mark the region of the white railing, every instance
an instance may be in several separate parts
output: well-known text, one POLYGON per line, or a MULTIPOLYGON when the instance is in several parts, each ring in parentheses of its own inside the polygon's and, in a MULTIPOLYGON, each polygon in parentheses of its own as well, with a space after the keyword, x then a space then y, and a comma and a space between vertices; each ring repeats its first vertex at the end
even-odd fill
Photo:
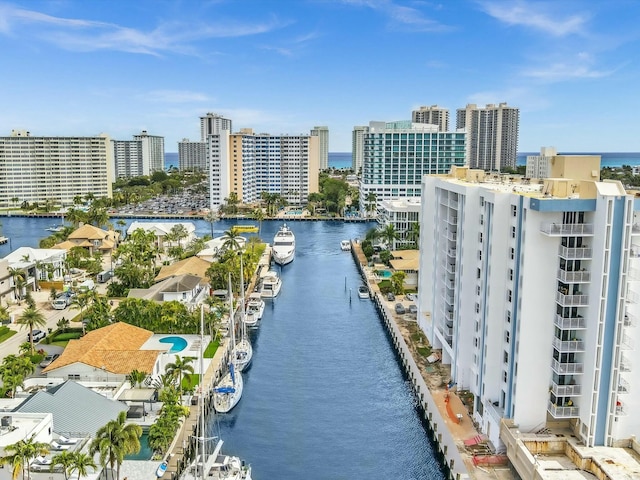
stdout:
POLYGON ((553 345, 560 353, 567 352, 584 352, 584 342, 580 340, 563 341, 557 338, 553 338, 553 345))
POLYGON ((561 245, 559 248, 559 255, 566 259, 592 259, 592 249, 585 247, 567 247, 561 245))
POLYGON ((555 372, 561 374, 582 374, 584 369, 583 363, 560 363, 557 359, 552 359, 552 367, 555 372))
POLYGON ((626 411, 622 405, 618 405, 617 407, 616 405, 616 415, 621 416, 625 416, 627 415, 626 411))
POLYGON ((563 317, 557 313, 556 315, 554 324, 559 328, 567 330, 580 329, 586 329, 586 319, 583 317, 574 318, 572 317, 563 317))
POLYGON ((571 224, 543 223, 540 228, 542 233, 554 236, 589 236, 593 235, 593 224, 571 224))
POLYGON ((624 316, 623 323, 624 327, 635 327, 637 323, 635 315, 632 314, 628 312, 626 312, 624 316))
POLYGON ((624 355, 622 355, 620 359, 619 370, 622 372, 631 372, 632 370, 632 366, 630 360, 624 355))
POLYGON ((640 224, 633 224, 632 227, 632 234, 640 234, 640 224))
POLYGON ((575 406, 558 406, 549 401, 548 404, 548 410, 551 415, 555 418, 573 418, 579 416, 579 408, 575 406))
POLYGON ((588 306, 588 295, 577 294, 575 295, 566 295, 560 292, 556 292, 556 301, 563 306, 588 306))
POLYGON ((499 423, 504 415, 504 409, 494 404, 495 403, 488 400, 484 403, 484 408, 492 418, 495 422, 499 423))
POLYGON ((632 350, 634 349, 634 343, 632 339, 627 335, 625 333, 622 338, 621 345, 623 349, 632 350))
POLYGON ((552 387, 551 389, 552 393, 556 396, 579 396, 581 393, 581 385, 559 385, 555 383, 552 383, 552 387))
POLYGON ((569 271, 558 269, 557 278, 564 283, 585 283, 590 282, 590 271, 569 271))
POLYGON ((617 389, 618 393, 625 394, 629 394, 630 392, 630 385, 626 380, 619 376, 618 377, 618 385, 617 389))

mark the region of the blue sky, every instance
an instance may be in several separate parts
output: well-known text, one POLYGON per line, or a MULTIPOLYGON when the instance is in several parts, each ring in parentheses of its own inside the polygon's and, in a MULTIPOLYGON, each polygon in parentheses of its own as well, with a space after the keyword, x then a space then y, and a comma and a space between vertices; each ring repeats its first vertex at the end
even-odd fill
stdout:
POLYGON ((212 111, 233 119, 235 130, 247 127, 259 132, 305 134, 315 125, 330 126, 330 151, 351 151, 351 128, 376 120, 388 121, 408 119, 417 106, 437 104, 449 108, 455 129, 455 110, 468 104, 504 103, 521 108, 519 151, 537 151, 543 145, 553 145, 561 152, 600 151, 640 151, 640 94, 639 37, 640 3, 636 0, 581 1, 453 0, 438 2, 415 0, 110 0, 0 1, 0 135, 7 135, 11 129, 27 129, 34 135, 93 135, 104 132, 117 139, 129 139, 145 128, 151 134, 165 136, 165 151, 175 151, 181 138, 199 139, 199 116, 212 111))

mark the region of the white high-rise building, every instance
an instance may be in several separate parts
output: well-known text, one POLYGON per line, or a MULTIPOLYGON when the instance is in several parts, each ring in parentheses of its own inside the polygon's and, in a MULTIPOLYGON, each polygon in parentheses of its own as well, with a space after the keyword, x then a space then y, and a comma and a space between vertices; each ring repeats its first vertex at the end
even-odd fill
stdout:
POLYGON ((468 132, 467 147, 468 159, 467 164, 472 168, 477 168, 489 171, 499 171, 505 167, 514 168, 516 164, 519 132, 519 108, 509 107, 505 102, 497 105, 489 104, 483 108, 471 103, 462 109, 457 109, 456 122, 456 129, 464 129, 468 132))
POLYGON ((113 140, 114 162, 114 172, 115 178, 126 178, 145 175, 146 176, 150 175, 155 171, 160 171, 164 169, 164 137, 150 135, 144 130, 138 135, 134 135, 132 140, 113 140))
POLYGON ((328 162, 329 146, 329 130, 327 126, 315 126, 311 131, 311 136, 319 136, 319 170, 326 170, 329 166, 328 162))
POLYGON ((362 168, 364 155, 364 136, 369 130, 369 126, 354 126, 352 134, 352 168, 356 174, 359 174, 362 168))
POLYGON ((217 114, 208 112, 205 116, 201 117, 200 118, 201 141, 206 143, 208 135, 216 134, 220 134, 223 130, 232 131, 232 120, 223 117, 217 114))
POLYGON ((191 141, 185 138, 180 142, 178 144, 179 169, 182 171, 187 170, 208 171, 206 150, 207 152, 207 143, 203 142, 191 141))
POLYGON ((51 202, 64 205, 72 205, 74 197, 92 193, 95 198, 112 196, 113 162, 113 151, 110 138, 106 135, 99 135, 95 137, 36 137, 25 131, 13 131, 9 137, 0 137, 0 208, 17 207, 23 202, 51 202))
POLYGON ((364 144, 363 162, 360 189, 360 205, 362 214, 371 216, 376 211, 371 209, 371 200, 374 196, 378 207, 383 200, 409 197, 420 197, 422 176, 426 174, 441 174, 448 173, 452 166, 461 166, 465 164, 465 132, 439 132, 436 125, 399 121, 397 122, 370 122, 367 132, 363 134, 364 144))
POLYGON ((164 137, 159 136, 149 135, 145 129, 138 135, 134 135, 133 137, 135 141, 141 142, 143 157, 143 171, 142 175, 149 175, 156 171, 164 171, 164 137))
POLYGON ((431 106, 420 106, 419 109, 412 111, 412 122, 417 123, 422 123, 438 125, 439 131, 444 132, 449 131, 449 110, 437 105, 433 105, 431 106))
POLYGON ((531 155, 526 157, 526 177, 531 178, 547 178, 550 176, 551 158, 557 155, 557 151, 555 147, 542 147, 539 155, 531 155))
POLYGON ((555 429, 563 425, 587 446, 614 446, 626 442, 640 431, 640 418, 631 413, 640 408, 640 397, 633 393, 640 384, 640 349, 635 348, 640 306, 640 208, 618 181, 599 181, 599 156, 575 163, 559 156, 543 184, 507 175, 487 175, 483 170, 455 167, 449 176, 425 176, 423 182, 420 243, 419 304, 419 324, 435 350, 441 350, 443 365, 450 366, 451 383, 474 394, 473 418, 495 446, 500 448, 500 419, 510 419, 520 432, 535 432, 552 423, 555 429))

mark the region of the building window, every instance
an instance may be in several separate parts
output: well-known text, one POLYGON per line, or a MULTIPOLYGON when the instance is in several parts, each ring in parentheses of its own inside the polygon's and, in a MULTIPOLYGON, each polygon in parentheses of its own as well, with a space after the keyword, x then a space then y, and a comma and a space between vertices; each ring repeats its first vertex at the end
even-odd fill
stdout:
POLYGON ((481 260, 482 260, 482 252, 480 249, 478 252, 478 259, 481 260))
POLYGON ((509 269, 509 280, 512 281, 513 279, 513 269, 509 269))
POLYGON ((503 363, 507 364, 508 362, 509 355, 508 352, 504 351, 503 352, 503 363))
POLYGON ((515 239, 516 235, 516 228, 517 227, 513 226, 511 228, 511 237, 515 239))
POLYGON ((482 243, 483 241, 483 235, 481 231, 479 234, 479 243, 482 243))
POLYGON ((512 301, 512 290, 507 290, 507 301, 510 302, 512 301))
POLYGON ((507 381, 507 372, 505 371, 502 372, 503 376, 502 374, 503 382, 506 383, 507 381))
POLYGON ((506 319, 507 323, 510 323, 511 321, 511 313, 508 309, 506 312, 506 319))
POLYGON ((515 257, 515 252, 514 248, 510 248, 510 258, 513 260, 515 257))
POLYGON ((507 331, 505 331, 505 342, 508 344, 510 341, 510 333, 507 329, 507 331))
POLYGON ((512 216, 515 217, 516 217, 517 213, 517 207, 514 205, 512 205, 511 208, 512 216))
POLYGON ((479 303, 476 302, 475 305, 475 309, 476 313, 479 313, 480 311, 480 307, 479 303))

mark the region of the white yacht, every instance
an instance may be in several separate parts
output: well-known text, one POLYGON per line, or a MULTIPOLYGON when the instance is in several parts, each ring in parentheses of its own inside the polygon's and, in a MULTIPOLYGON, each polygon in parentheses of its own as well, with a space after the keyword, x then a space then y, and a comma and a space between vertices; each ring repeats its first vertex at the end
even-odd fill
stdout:
POLYGON ((281 265, 285 265, 293 261, 295 253, 295 236, 292 231, 288 228, 286 224, 283 225, 276 234, 273 241, 272 252, 273 258, 276 263, 281 265))
POLYGON ((232 410, 238 403, 243 393, 243 379, 241 373, 235 371, 235 367, 233 362, 229 362, 229 371, 216 385, 213 390, 213 402, 215 411, 221 413, 226 413, 232 410))
POLYGON ((350 251, 351 249, 351 242, 348 240, 342 240, 341 243, 341 250, 344 251, 350 251))
POLYGON ((279 293, 281 289, 282 282, 276 271, 271 270, 266 273, 266 275, 262 278, 261 297, 266 298, 275 298, 279 293))
POLYGON ((369 299, 370 297, 369 288, 365 285, 360 285, 358 288, 358 294, 359 298, 364 299, 369 299))
POLYGON ((265 303, 262 299, 260 293, 251 293, 249 297, 247 304, 247 313, 253 315, 257 321, 260 321, 263 315, 265 307, 265 303))

